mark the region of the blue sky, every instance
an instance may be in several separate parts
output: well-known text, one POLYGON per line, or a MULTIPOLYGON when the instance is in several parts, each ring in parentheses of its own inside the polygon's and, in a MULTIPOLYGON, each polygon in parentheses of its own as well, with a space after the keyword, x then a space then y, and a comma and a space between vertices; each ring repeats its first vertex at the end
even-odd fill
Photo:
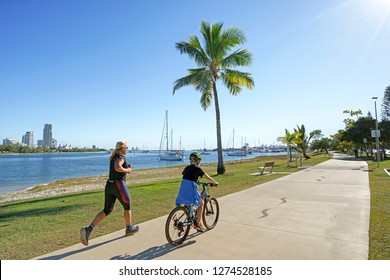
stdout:
POLYGON ((53 124, 53 136, 59 142, 81 147, 95 145, 109 149, 120 139, 127 140, 130 146, 152 149, 159 147, 164 122, 165 110, 169 110, 169 124, 174 136, 173 146, 178 149, 180 137, 183 149, 203 148, 204 140, 207 148, 216 148, 215 112, 213 103, 206 112, 199 105, 200 94, 191 87, 182 88, 172 96, 173 81, 186 75, 188 68, 196 67, 192 60, 175 50, 175 43, 186 39, 191 35, 199 36, 200 21, 223 22, 225 27, 239 26, 245 33, 248 41, 242 46, 253 54, 253 65, 239 70, 251 72, 255 82, 254 90, 245 90, 238 96, 231 96, 222 85, 218 85, 220 99, 223 146, 226 148, 235 128, 235 147, 245 141, 252 145, 277 143, 277 137, 284 135, 285 127, 291 131, 298 125, 304 124, 308 132, 320 128, 326 137, 344 127, 345 109, 361 109, 364 114, 375 111, 373 96, 378 96, 378 113, 385 89, 390 83, 390 0, 286 0, 230 1, 201 0, 195 1, 88 1, 36 1, 0 0, 0 139, 11 138, 19 140, 26 131, 34 131, 35 140, 41 139, 44 123, 53 124))

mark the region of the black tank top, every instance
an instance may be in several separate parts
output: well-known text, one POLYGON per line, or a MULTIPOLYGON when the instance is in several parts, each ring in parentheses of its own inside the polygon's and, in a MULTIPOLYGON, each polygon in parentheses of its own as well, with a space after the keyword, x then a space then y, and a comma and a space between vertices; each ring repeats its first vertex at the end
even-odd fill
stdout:
POLYGON ((189 165, 182 171, 183 179, 191 180, 192 181, 197 182, 199 177, 204 177, 202 176, 206 173, 198 166, 194 165, 189 165))
POLYGON ((109 179, 114 180, 126 180, 126 173, 124 172, 117 172, 115 169, 115 164, 116 160, 120 158, 124 160, 124 162, 122 166, 124 168, 128 168, 128 164, 125 156, 120 154, 116 154, 111 160, 110 162, 110 166, 109 179))

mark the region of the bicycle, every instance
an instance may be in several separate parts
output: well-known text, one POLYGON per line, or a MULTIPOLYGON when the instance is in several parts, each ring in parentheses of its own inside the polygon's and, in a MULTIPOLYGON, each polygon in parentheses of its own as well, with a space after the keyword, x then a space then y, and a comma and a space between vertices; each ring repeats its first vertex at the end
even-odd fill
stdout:
MULTIPOLYGON (((165 227, 165 233, 167 240, 170 244, 174 246, 179 245, 183 243, 187 237, 190 229, 194 224, 197 218, 197 206, 192 204, 190 205, 181 205, 174 208, 168 216, 165 227)), ((219 205, 217 199, 208 195, 207 191, 207 187, 213 186, 213 183, 202 182, 198 182, 198 186, 202 186, 201 198, 202 198, 204 202, 204 206, 202 214, 202 218, 205 228, 209 230, 213 229, 216 225, 218 221, 219 215, 219 205)))

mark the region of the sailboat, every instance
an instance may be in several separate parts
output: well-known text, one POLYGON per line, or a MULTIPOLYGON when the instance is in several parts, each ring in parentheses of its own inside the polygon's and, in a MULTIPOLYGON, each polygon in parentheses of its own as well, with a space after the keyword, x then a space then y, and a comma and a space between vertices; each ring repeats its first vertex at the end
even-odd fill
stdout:
POLYGON ((226 153, 229 156, 246 156, 247 154, 245 150, 241 149, 235 149, 234 146, 234 137, 235 131, 233 128, 233 146, 232 150, 226 153))
POLYGON ((200 152, 200 154, 204 155, 208 155, 211 153, 206 149, 205 140, 204 138, 204 147, 203 151, 200 152))
POLYGON ((172 147, 173 131, 171 131, 171 149, 169 150, 168 126, 168 111, 166 111, 166 115, 164 123, 162 135, 160 143, 159 153, 158 158, 159 160, 170 161, 180 161, 184 160, 184 151, 181 150, 181 140, 180 143, 180 150, 173 150, 172 147), (163 147, 165 143, 166 144, 166 148, 163 152, 163 147))

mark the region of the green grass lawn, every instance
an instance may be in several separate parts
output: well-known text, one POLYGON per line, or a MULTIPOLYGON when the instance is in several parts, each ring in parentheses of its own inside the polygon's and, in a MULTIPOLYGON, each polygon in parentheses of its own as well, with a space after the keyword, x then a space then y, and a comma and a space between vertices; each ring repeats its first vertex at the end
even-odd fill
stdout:
POLYGON ((384 171, 385 167, 390 169, 390 158, 380 163, 378 168, 377 163, 372 161, 372 159, 365 159, 369 165, 370 192, 371 196, 370 219, 369 244, 369 259, 380 260, 390 260, 390 176, 384 171))
MULTIPOLYGON (((79 243, 79 229, 88 225, 97 213, 102 210, 104 198, 103 189, 49 197, 11 202, 0 205, 0 259, 28 259, 69 246, 79 243)), ((210 193, 216 198, 245 189, 286 175, 287 172, 295 172, 301 170, 297 168, 287 168, 286 156, 276 156, 274 157, 260 157, 252 159, 228 162, 225 163, 227 172, 223 175, 216 176, 216 164, 210 164, 201 165, 205 171, 220 183, 220 187, 210 189, 210 193), (249 174, 258 172, 258 167, 271 160, 275 162, 274 172, 272 176, 250 176, 249 174)), ((137 177, 136 173, 128 178, 128 182, 133 203, 133 222, 137 224, 148 220, 168 214, 174 206, 174 202, 180 182, 182 166, 173 168, 164 168, 163 172, 174 172, 177 176, 168 180, 158 180, 146 183, 131 183, 132 179, 137 177)), ((389 177, 382 176, 381 171, 369 161, 370 168, 371 200, 370 255, 370 259, 389 259, 390 229, 390 208, 389 177), (382 187, 376 187, 381 181, 382 187), (383 201, 386 196, 387 202, 383 201)), ((115 231, 124 229, 123 212, 121 205, 117 203, 114 210, 94 231, 93 238, 115 231)), ((331 158, 331 156, 321 154, 304 161, 304 165, 312 166, 331 158)), ((386 161, 380 164, 386 165, 390 168, 390 162, 386 161)), ((76 184, 74 178, 71 184, 76 184)), ((66 184, 66 179, 60 184, 66 184)))

